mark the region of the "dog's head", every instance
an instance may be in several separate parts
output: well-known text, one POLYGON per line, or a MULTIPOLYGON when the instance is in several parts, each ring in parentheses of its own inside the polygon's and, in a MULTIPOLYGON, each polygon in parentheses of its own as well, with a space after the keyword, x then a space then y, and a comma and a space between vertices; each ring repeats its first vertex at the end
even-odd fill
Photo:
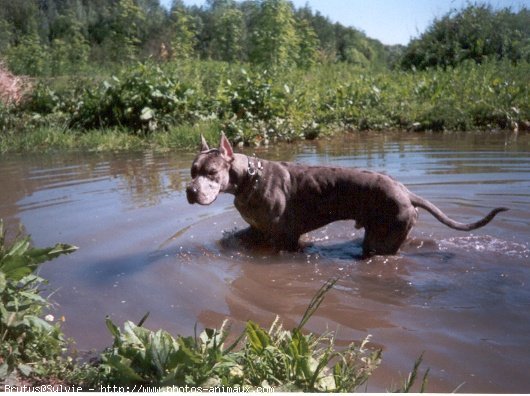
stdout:
POLYGON ((186 189, 187 199, 190 204, 197 203, 203 205, 209 205, 216 199, 219 193, 229 190, 230 186, 229 172, 234 158, 233 149, 225 135, 222 134, 219 148, 210 149, 205 139, 201 135, 201 146, 200 151, 194 160, 191 167, 191 175, 192 179, 186 189))

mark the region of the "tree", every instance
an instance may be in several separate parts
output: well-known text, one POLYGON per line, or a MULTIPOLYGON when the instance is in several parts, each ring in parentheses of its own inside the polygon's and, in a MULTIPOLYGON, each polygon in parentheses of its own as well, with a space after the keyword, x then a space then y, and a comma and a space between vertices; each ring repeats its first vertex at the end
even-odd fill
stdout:
POLYGON ((194 47, 195 49, 197 31, 196 22, 193 18, 187 11, 181 0, 176 0, 173 4, 171 12, 171 21, 172 39, 171 43, 172 57, 175 59, 188 59, 193 57, 195 53, 194 47))
POLYGON ((132 0, 118 0, 116 5, 111 8, 111 21, 109 35, 104 39, 105 49, 108 51, 107 56, 114 61, 122 63, 136 59, 139 52, 141 41, 141 27, 145 19, 145 15, 140 7, 132 0))
POLYGON ((42 75, 46 73, 49 62, 49 56, 38 32, 38 10, 35 4, 28 1, 22 1, 18 10, 16 7, 4 10, 7 14, 8 19, 11 23, 12 30, 14 33, 12 42, 8 44, 4 54, 9 68, 15 75, 24 74, 34 76, 42 75))
POLYGON ((242 11, 236 8, 235 2, 231 0, 210 1, 211 6, 212 20, 210 54, 214 59, 224 60, 229 62, 240 61, 243 55, 243 49, 242 42, 244 31, 244 21, 242 11))
POLYGON ((72 10, 65 15, 62 15, 57 18, 51 29, 52 34, 51 47, 52 74, 56 75, 77 70, 87 63, 90 50, 89 44, 82 31, 82 25, 76 18, 72 10))
POLYGON ((314 65, 316 61, 317 53, 318 48, 320 43, 316 33, 309 23, 306 19, 300 19, 297 24, 297 32, 299 39, 298 59, 297 62, 298 66, 304 68, 308 68, 314 65))
POLYGON ((297 65, 298 58, 299 40, 296 29, 296 22, 293 14, 292 5, 284 0, 263 0, 260 5, 260 9, 256 18, 256 24, 254 29, 251 33, 252 48, 250 58, 252 62, 265 65, 269 67, 277 66, 281 67, 297 65))
POLYGON ((497 11, 486 5, 471 5, 460 11, 452 11, 433 23, 418 39, 412 41, 406 49, 401 62, 403 68, 417 67, 421 69, 439 66, 454 66, 465 60, 470 60, 480 63, 489 58, 500 59, 508 59, 514 62, 522 60, 530 61, 530 11, 524 7, 517 14, 508 9, 497 11))

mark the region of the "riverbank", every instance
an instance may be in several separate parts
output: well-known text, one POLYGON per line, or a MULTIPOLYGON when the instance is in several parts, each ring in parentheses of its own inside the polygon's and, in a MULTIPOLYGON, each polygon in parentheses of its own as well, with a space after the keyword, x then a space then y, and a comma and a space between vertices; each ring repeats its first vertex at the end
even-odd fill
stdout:
POLYGON ((249 145, 314 138, 339 131, 388 130, 435 131, 457 130, 461 131, 503 129, 515 131, 530 129, 529 75, 530 65, 524 61, 515 65, 507 62, 489 61, 482 64, 464 63, 456 67, 423 71, 371 70, 340 64, 316 66, 309 70, 268 71, 255 67, 246 69, 221 62, 192 61, 178 64, 143 63, 110 76, 101 75, 37 81, 25 100, 16 105, 0 107, 0 153, 70 149, 97 151, 131 150, 154 147, 160 150, 195 146, 199 133, 217 137, 221 130, 235 143, 249 145))
POLYGON ((135 151, 150 149, 158 151, 165 151, 173 149, 185 149, 196 148, 202 134, 212 141, 218 140, 221 127, 217 121, 206 121, 191 125, 174 126, 167 130, 151 135, 142 135, 134 134, 123 128, 114 128, 96 129, 85 131, 60 129, 52 127, 43 127, 16 133, 7 133, 0 136, 0 153, 27 153, 53 151, 77 151, 100 152, 135 151))

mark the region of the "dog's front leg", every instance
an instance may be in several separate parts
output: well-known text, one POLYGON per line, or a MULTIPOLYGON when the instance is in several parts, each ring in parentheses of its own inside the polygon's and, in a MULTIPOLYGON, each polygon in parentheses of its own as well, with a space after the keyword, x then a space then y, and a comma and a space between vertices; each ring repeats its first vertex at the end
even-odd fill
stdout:
POLYGON ((261 244, 269 241, 269 239, 266 234, 255 228, 251 226, 246 228, 238 231, 233 234, 233 237, 241 241, 242 243, 251 245, 254 244, 261 244))

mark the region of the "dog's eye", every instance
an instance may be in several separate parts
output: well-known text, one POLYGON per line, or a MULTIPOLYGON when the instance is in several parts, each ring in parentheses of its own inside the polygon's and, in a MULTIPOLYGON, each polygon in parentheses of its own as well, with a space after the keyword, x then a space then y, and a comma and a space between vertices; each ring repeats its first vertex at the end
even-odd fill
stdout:
POLYGON ((215 169, 211 169, 208 171, 208 175, 210 176, 214 176, 219 172, 215 169))

